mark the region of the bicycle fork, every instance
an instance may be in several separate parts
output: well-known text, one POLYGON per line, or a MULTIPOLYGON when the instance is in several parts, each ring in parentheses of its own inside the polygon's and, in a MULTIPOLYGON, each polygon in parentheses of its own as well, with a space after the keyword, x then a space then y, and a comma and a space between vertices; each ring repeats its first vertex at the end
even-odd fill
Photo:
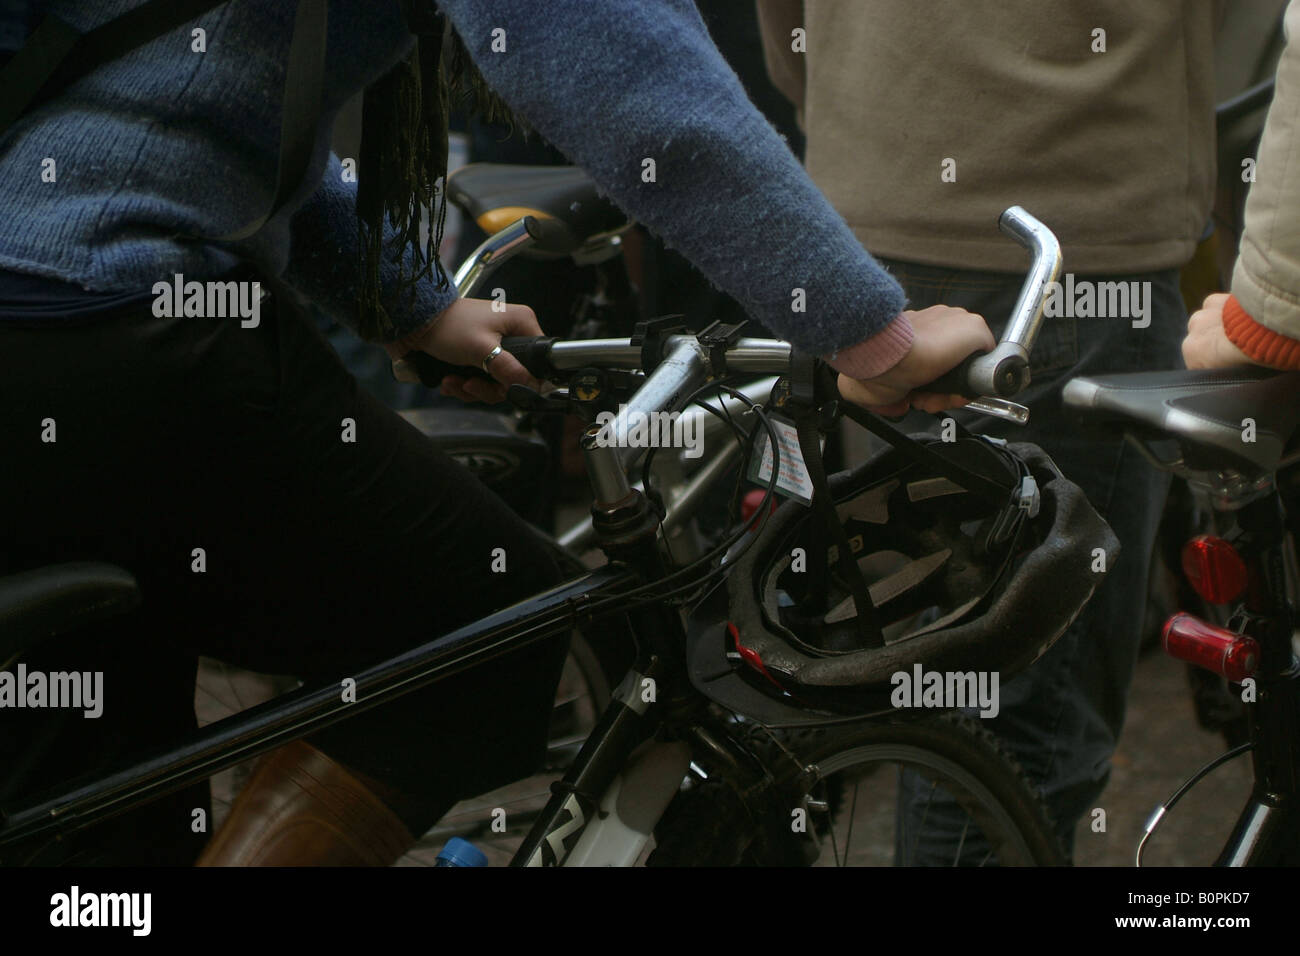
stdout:
MULTIPOLYGON (((637 648, 637 659, 614 693, 613 698, 562 780, 552 785, 552 796, 514 857, 511 866, 631 865, 642 852, 655 826, 688 772, 691 750, 685 742, 657 738, 667 712, 686 699, 682 661, 685 636, 680 617, 672 606, 657 601, 631 606, 620 616, 626 620, 637 648)), ((624 484, 622 497, 600 496, 592 509, 593 522, 602 545, 611 559, 629 563, 642 581, 653 582, 666 576, 657 541, 659 519, 642 494, 624 484)), ((598 469, 604 462, 588 448, 588 469, 598 469)))

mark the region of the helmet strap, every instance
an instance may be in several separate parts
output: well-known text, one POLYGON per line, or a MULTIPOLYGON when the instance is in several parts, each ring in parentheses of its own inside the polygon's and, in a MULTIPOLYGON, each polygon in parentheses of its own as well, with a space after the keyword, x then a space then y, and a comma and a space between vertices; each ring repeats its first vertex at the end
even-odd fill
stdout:
POLYGON ((971 494, 980 498, 993 507, 1001 508, 1007 504, 1009 496, 1008 489, 997 482, 968 468, 946 456, 940 455, 923 443, 915 440, 889 424, 881 418, 852 403, 846 401, 839 404, 842 413, 895 448, 913 463, 920 464, 953 481, 971 494))
POLYGON ((816 385, 818 361, 812 356, 797 352, 792 355, 790 377, 791 391, 786 410, 793 416, 802 455, 813 489, 811 507, 822 520, 813 524, 813 538, 808 570, 813 577, 809 593, 820 595, 829 593, 824 584, 829 572, 829 542, 837 546, 837 564, 852 596, 856 610, 855 622, 862 648, 882 648, 885 642, 879 613, 871 599, 868 587, 839 518, 830 491, 821 454, 819 421, 820 413, 816 385))

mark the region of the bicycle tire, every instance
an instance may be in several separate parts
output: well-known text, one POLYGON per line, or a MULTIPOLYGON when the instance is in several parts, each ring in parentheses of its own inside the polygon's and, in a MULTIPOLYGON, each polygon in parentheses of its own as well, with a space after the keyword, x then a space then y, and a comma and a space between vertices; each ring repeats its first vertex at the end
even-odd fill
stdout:
MULTIPOLYGON (((1064 865, 1066 861, 1046 810, 1018 766, 976 720, 953 712, 919 719, 893 718, 780 734, 752 727, 746 734, 751 749, 761 758, 772 778, 762 806, 754 809, 728 780, 713 777, 679 793, 656 831, 656 848, 647 861, 647 866, 826 865, 826 829, 833 830, 849 799, 845 793, 827 795, 825 786, 845 771, 875 763, 897 761, 928 779, 938 779, 981 829, 998 865, 1064 865), (802 835, 792 829, 792 810, 807 806, 809 795, 825 805, 826 821, 809 820, 802 835)), ((833 863, 852 866, 847 841, 842 858, 836 847, 833 863)))

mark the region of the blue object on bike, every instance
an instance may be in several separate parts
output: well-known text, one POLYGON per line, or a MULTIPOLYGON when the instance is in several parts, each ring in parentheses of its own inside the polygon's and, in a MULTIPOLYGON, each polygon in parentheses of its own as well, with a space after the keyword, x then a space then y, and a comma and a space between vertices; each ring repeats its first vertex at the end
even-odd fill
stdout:
POLYGON ((438 855, 434 866, 477 867, 483 867, 488 865, 488 860, 485 854, 471 843, 460 838, 453 837, 438 855))

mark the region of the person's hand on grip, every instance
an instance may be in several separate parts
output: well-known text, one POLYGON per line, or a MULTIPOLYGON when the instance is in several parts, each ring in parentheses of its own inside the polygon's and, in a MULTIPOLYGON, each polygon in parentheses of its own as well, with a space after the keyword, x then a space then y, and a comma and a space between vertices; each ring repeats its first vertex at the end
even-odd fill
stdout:
MULTIPOLYGON (((540 336, 542 332, 532 309, 524 305, 505 304, 504 308, 494 300, 459 299, 440 314, 432 324, 396 342, 384 345, 394 362, 413 350, 424 351, 445 362, 457 365, 482 367, 483 362, 505 336, 540 336)), ((441 392, 465 401, 504 402, 507 386, 516 383, 539 389, 540 384, 515 357, 503 350, 488 362, 486 369, 494 381, 481 378, 443 377, 441 392)))
POLYGON ((841 396, 879 414, 902 415, 911 405, 931 413, 966 405, 969 400, 959 395, 941 395, 917 390, 953 368, 975 351, 991 351, 997 344, 983 317, 960 308, 937 305, 918 311, 905 313, 914 330, 913 345, 904 358, 880 376, 866 380, 858 380, 842 374, 838 377, 841 396))

